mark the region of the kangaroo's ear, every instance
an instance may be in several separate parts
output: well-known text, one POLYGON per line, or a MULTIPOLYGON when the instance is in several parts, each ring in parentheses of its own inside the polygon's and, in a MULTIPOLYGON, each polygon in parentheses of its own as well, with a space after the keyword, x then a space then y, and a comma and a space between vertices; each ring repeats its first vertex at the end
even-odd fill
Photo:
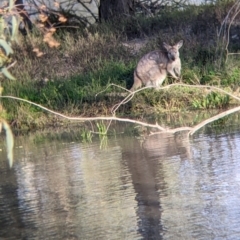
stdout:
POLYGON ((179 50, 181 48, 183 44, 183 40, 180 40, 176 45, 179 50))
POLYGON ((163 47, 168 51, 171 47, 171 46, 164 42, 163 43, 163 47))

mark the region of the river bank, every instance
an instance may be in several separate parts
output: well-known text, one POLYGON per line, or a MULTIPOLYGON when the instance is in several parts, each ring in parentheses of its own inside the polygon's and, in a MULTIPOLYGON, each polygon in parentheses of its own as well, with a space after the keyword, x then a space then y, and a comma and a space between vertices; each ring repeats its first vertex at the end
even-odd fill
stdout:
MULTIPOLYGON (((28 37, 22 37, 17 45, 14 45, 14 53, 13 60, 18 62, 11 70, 12 74, 16 77, 16 81, 3 80, 2 84, 4 96, 12 96, 32 102, 59 113, 69 116, 91 117, 102 116, 112 116, 114 107, 124 99, 122 93, 127 92, 121 88, 131 89, 133 81, 133 72, 139 59, 147 52, 161 48, 163 41, 172 44, 182 39, 184 44, 180 51, 182 63, 182 70, 181 83, 196 86, 210 85, 218 87, 235 96, 239 96, 240 61, 237 54, 226 56, 226 47, 223 36, 216 35, 216 31, 222 23, 232 4, 227 3, 215 5, 191 7, 184 10, 167 12, 155 17, 136 17, 123 19, 119 22, 97 24, 85 29, 72 30, 66 29, 57 31, 56 38, 61 45, 57 48, 49 48, 42 40, 40 35, 36 33, 28 37), (32 50, 38 48, 43 54, 40 58, 32 50)), ((114 115, 140 119, 150 115, 156 115, 168 112, 185 112, 209 109, 226 109, 238 103, 226 94, 213 90, 200 88, 178 86, 158 91, 151 89, 146 89, 135 94, 126 104, 121 104, 114 115)), ((45 111, 38 107, 26 102, 5 98, 1 102, 3 110, 0 116, 7 120, 13 128, 24 129, 32 129, 65 124, 65 120, 59 118, 52 114, 45 111)), ((232 36, 237 34, 235 26, 231 26, 229 33, 228 51, 237 53, 240 48, 239 43, 232 36)), ((164 87, 176 82, 168 76, 163 85, 164 87)))

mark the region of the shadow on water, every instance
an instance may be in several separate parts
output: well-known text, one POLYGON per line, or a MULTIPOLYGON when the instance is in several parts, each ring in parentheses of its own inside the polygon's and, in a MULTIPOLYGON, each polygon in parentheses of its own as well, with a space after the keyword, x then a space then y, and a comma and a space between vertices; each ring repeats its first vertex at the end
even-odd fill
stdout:
MULTIPOLYGON (((185 133, 177 134, 152 134, 143 139, 125 135, 111 137, 103 144, 96 138, 93 143, 85 144, 81 143, 79 139, 61 133, 59 138, 49 134, 46 139, 38 135, 30 135, 26 137, 17 137, 14 152, 15 160, 12 170, 9 169, 4 150, 0 154, 0 239, 175 239, 239 239, 240 209, 238 202, 240 201, 240 164, 239 160, 240 150, 240 134, 238 129, 232 131, 212 133, 201 133, 189 139, 185 133)), ((1 144, 0 148, 5 149, 1 144)))

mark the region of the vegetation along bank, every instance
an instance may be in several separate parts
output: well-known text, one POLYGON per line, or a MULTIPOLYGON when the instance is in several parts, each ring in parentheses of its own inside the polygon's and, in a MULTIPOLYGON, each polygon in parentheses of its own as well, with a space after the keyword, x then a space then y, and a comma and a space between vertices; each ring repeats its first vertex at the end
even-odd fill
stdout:
MULTIPOLYGON (((46 32, 41 31, 41 27, 33 25, 33 31, 24 36, 18 35, 18 42, 12 44, 14 52, 11 56, 11 62, 17 61, 9 70, 16 80, 12 80, 2 77, 1 82, 3 89, 2 95, 12 96, 36 103, 59 113, 71 116, 91 117, 100 116, 127 116, 131 118, 139 119, 150 114, 157 114, 168 112, 192 111, 206 109, 220 109, 229 107, 233 104, 239 104, 237 100, 228 95, 215 89, 203 88, 204 84, 217 87, 235 96, 239 96, 240 63, 239 58, 240 40, 239 21, 240 15, 235 13, 240 10, 237 1, 216 1, 216 3, 196 6, 189 5, 184 7, 170 7, 160 8, 155 12, 148 13, 141 11, 131 15, 119 15, 110 19, 99 21, 87 27, 73 21, 62 21, 60 25, 50 25, 42 18, 38 21, 54 33, 54 39, 50 39, 57 47, 49 47, 46 32), (120 104, 114 111, 115 106, 120 103, 128 92, 122 88, 130 89, 133 83, 133 73, 137 63, 144 54, 153 50, 161 48, 163 42, 173 44, 182 39, 184 43, 180 51, 180 55, 182 63, 182 73, 180 82, 169 77, 163 82, 163 87, 176 83, 187 84, 183 86, 174 86, 160 90, 147 89, 136 92, 128 102, 120 104)), ((63 119, 36 106, 25 102, 7 98, 1 100, 2 108, 1 115, 14 127, 21 129, 28 128, 32 129, 56 125, 64 122, 63 119)), ((54 15, 47 15, 49 22, 54 23, 54 15)))

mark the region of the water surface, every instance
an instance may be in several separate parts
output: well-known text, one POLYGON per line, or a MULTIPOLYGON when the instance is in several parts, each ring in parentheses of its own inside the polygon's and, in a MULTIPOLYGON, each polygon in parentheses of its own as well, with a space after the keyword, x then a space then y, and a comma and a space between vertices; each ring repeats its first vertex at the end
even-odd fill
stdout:
POLYGON ((183 134, 172 135, 166 134, 156 134, 143 139, 125 135, 110 137, 103 145, 98 139, 91 143, 84 144, 79 141, 73 141, 68 138, 37 142, 35 136, 17 137, 14 150, 15 160, 12 170, 8 168, 5 151, 0 152, 0 239, 174 239, 240 239, 240 131, 236 130, 230 133, 208 134, 199 134, 190 139, 183 134))

